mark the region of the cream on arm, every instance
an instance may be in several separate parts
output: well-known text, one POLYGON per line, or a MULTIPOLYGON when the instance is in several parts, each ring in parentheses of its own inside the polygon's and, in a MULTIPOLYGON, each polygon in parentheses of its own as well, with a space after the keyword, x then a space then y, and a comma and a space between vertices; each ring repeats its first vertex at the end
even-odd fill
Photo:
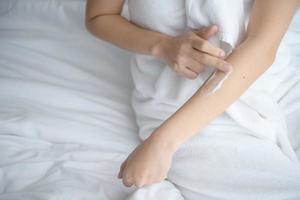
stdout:
POLYGON ((227 62, 231 63, 233 67, 231 74, 224 81, 223 79, 227 74, 219 71, 214 75, 214 79, 223 81, 221 86, 210 80, 203 84, 195 94, 179 109, 151 134, 151 138, 165 141, 174 150, 178 149, 180 145, 207 125, 211 121, 223 112, 245 92, 251 85, 256 80, 272 65, 278 48, 281 41, 288 28, 294 14, 299 4, 300 0, 266 0, 262 1, 258 0, 254 3, 245 39, 237 49, 227 58, 227 62), (211 92, 216 85, 220 86, 217 91, 211 92))

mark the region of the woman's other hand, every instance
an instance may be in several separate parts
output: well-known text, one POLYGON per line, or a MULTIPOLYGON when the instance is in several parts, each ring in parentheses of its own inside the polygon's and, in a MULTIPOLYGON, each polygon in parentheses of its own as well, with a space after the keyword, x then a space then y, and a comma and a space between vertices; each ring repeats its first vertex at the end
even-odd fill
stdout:
POLYGON ((217 68, 222 71, 227 72, 231 69, 231 65, 224 61, 225 56, 225 52, 221 49, 213 45, 207 41, 211 36, 215 35, 218 31, 217 26, 213 26, 209 27, 203 28, 195 32, 192 31, 176 37, 169 37, 161 41, 153 46, 152 51, 152 55, 167 63, 171 68, 179 74, 187 78, 191 79, 195 79, 200 73, 204 71, 206 65, 217 68))
POLYGON ((166 178, 172 162, 172 158, 175 151, 172 147, 168 146, 160 140, 149 137, 134 150, 127 158, 122 164, 119 171, 118 178, 122 179, 124 185, 128 187, 134 186, 138 187, 142 187, 142 186, 161 182, 166 178))

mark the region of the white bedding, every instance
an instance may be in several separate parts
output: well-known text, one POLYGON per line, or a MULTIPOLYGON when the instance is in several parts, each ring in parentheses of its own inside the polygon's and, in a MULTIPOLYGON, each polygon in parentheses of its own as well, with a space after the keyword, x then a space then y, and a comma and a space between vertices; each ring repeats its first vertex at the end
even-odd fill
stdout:
MULTIPOLYGON (((30 199, 81 200, 85 199, 116 200, 125 199, 135 188, 125 188, 117 177, 120 164, 138 143, 137 130, 134 120, 134 115, 130 106, 130 94, 133 86, 129 70, 129 62, 130 54, 94 38, 85 30, 84 23, 85 0, 1 0, 0 5, 0 182, 0 199, 30 199)), ((300 91, 293 91, 285 104, 291 139, 295 148, 300 151, 300 112, 289 113, 289 109, 294 105, 289 102, 300 102, 300 91)), ((294 61, 300 67, 300 22, 295 22, 289 35, 295 54, 294 61)))

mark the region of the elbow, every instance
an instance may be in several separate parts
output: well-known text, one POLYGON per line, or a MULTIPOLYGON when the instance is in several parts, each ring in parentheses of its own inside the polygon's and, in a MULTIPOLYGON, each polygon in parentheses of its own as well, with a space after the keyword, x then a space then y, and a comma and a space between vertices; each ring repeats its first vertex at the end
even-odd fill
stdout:
POLYGON ((266 54, 265 56, 266 64, 266 69, 270 68, 273 64, 274 63, 276 58, 276 54, 272 54, 274 53, 270 54, 266 54))
POLYGON ((278 46, 274 44, 269 45, 266 49, 262 50, 265 52, 262 55, 264 56, 268 67, 266 68, 269 68, 275 61, 278 49, 278 46))
POLYGON ((258 57, 257 61, 260 60, 260 62, 263 69, 266 70, 272 66, 275 61, 277 52, 277 49, 276 48, 272 49, 270 46, 270 48, 262 50, 261 52, 260 50, 260 59, 258 57))
POLYGON ((88 31, 91 32, 91 26, 90 22, 86 17, 85 22, 85 26, 88 31))
POLYGON ((94 13, 90 11, 87 8, 85 16, 85 23, 84 21, 86 29, 91 33, 95 35, 95 31, 97 24, 96 26, 96 21, 100 21, 98 20, 103 16, 104 16, 103 14, 94 12, 94 13))
POLYGON ((96 17, 92 17, 87 13, 85 17, 85 26, 88 31, 93 34, 93 29, 94 23, 93 22, 95 18, 98 18, 96 17))
POLYGON ((101 39, 105 39, 109 33, 108 34, 107 28, 108 30, 111 26, 111 21, 112 17, 119 16, 121 15, 117 14, 105 14, 89 15, 87 14, 85 18, 85 26, 88 31, 95 36, 101 39))

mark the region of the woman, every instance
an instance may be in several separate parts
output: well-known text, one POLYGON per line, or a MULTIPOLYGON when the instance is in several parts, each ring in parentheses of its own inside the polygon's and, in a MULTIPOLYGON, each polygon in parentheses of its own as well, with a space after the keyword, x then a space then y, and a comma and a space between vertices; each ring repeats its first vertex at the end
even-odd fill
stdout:
MULTIPOLYGON (((204 146, 200 147, 202 140, 211 140, 212 146, 221 135, 210 127, 222 126, 225 130, 229 125, 238 129, 234 134, 230 131, 225 131, 230 137, 242 139, 246 135, 259 133, 259 137, 273 138, 256 127, 248 120, 240 120, 239 111, 230 107, 235 102, 244 97, 245 102, 258 94, 255 89, 248 89, 271 67, 274 62, 284 35, 299 4, 299 0, 234 1, 238 6, 222 7, 211 2, 222 4, 223 1, 187 0, 129 0, 129 9, 132 23, 120 15, 124 1, 89 0, 87 6, 87 27, 94 35, 119 47, 137 53, 132 65, 132 72, 135 83, 135 89, 132 100, 137 116, 137 121, 140 128, 140 137, 144 140, 128 157, 123 163, 120 169, 119 176, 127 187, 134 185, 138 187, 160 182, 167 178, 176 184, 186 198, 191 198, 201 193, 205 197, 206 189, 188 189, 185 181, 196 177, 201 182, 201 175, 189 174, 188 169, 179 165, 174 158, 182 159, 190 163, 188 167, 194 168, 211 161, 209 157, 198 159, 190 159, 187 150, 191 155, 194 149, 201 148, 203 155, 208 155, 204 146), (223 24, 208 24, 210 19, 218 18, 218 9, 213 13, 213 17, 203 14, 201 10, 208 13, 208 9, 214 9, 214 6, 221 8, 225 13, 234 12, 242 14, 233 16, 232 20, 240 18, 238 23, 232 26, 219 18, 223 24), (222 40, 221 34, 226 35, 228 29, 229 40, 222 40), (247 26, 245 32, 241 31, 245 22, 247 26), (180 169, 186 180, 180 179, 180 169), (251 16, 248 24, 247 15, 251 10, 251 16), (201 23, 201 19, 207 19, 206 23, 201 23), (245 13, 241 13, 241 8, 245 8, 245 13), (253 127, 256 131, 247 131, 253 127), (231 33, 231 28, 237 31, 231 33)), ((292 160, 297 160, 284 136, 278 136, 276 140, 285 141, 280 146, 285 154, 292 160)), ((232 141, 225 141, 215 148, 215 152, 230 150, 232 141)), ((273 184, 277 182, 268 176, 257 178, 260 182, 268 183, 270 187, 277 188, 273 184)), ((233 174, 232 182, 228 180, 228 186, 243 184, 238 182, 233 174)), ((265 115, 261 121, 257 121, 258 127, 265 127, 265 115)), ((299 189, 300 183, 294 180, 294 192, 299 189)), ((212 176, 211 182, 222 184, 219 179, 212 176)), ((226 186, 222 186, 225 195, 231 193, 226 186)), ((280 176, 284 179, 290 172, 283 172, 280 176)), ((251 110, 248 105, 246 114, 251 116, 251 110)), ((265 80, 256 83, 258 89, 265 80)), ((231 168, 231 164, 219 163, 231 168)), ((256 196, 260 194, 259 190, 255 192, 256 196)), ((237 197, 239 191, 231 197, 237 197)), ((282 184, 288 187, 288 182, 282 184)), ((262 109, 269 104, 265 103, 262 109)))

